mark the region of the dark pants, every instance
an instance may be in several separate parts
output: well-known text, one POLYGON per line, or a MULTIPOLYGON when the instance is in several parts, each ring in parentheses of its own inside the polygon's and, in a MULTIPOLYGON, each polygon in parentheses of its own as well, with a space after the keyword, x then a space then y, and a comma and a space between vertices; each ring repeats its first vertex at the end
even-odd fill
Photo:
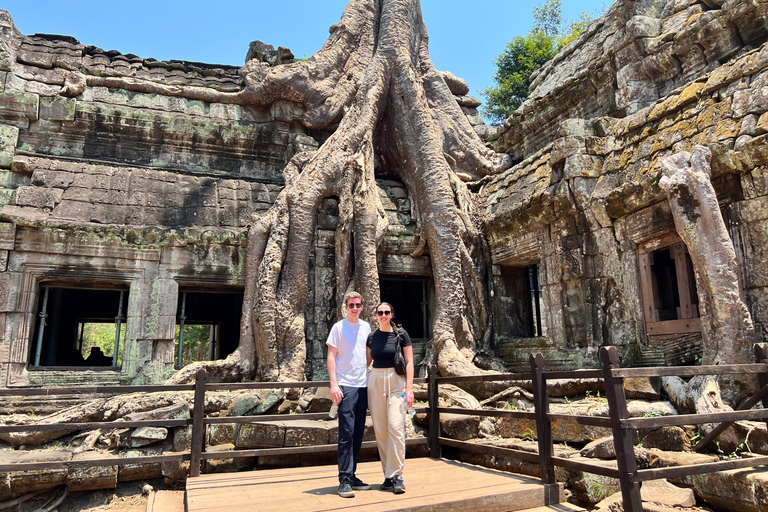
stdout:
POLYGON ((341 386, 343 397, 338 410, 339 427, 338 432, 338 452, 339 482, 347 480, 351 481, 355 474, 358 456, 360 451, 365 428, 367 405, 367 388, 361 388, 345 386, 341 386))

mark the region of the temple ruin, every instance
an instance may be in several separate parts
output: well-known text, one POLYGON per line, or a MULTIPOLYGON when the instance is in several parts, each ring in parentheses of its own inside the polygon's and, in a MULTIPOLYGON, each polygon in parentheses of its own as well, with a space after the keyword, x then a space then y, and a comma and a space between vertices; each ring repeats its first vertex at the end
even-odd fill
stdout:
MULTIPOLYGON (((178 325, 210 326, 209 346, 196 359, 223 359, 238 346, 246 274, 248 226, 270 209, 285 184, 284 169, 294 155, 320 147, 334 132, 328 127, 307 127, 307 105, 283 99, 255 105, 214 99, 243 91, 247 68, 178 61, 159 61, 88 46, 69 36, 20 34, 8 12, 2 12, 0 46, 0 166, 3 177, 0 193, 0 333, 0 377, 4 386, 43 386, 85 383, 161 383, 180 367, 178 325), (79 350, 78 338, 88 323, 116 324, 116 350, 93 363, 79 350)), ((483 124, 466 83, 448 73, 441 74, 468 122, 493 150, 508 155, 507 169, 469 184, 481 207, 488 244, 490 323, 475 355, 477 362, 495 354, 510 370, 525 366, 529 352, 541 350, 552 368, 596 367, 596 348, 606 345, 620 346, 624 365, 688 365, 707 358, 702 341, 703 290, 697 289, 696 265, 676 228, 669 202, 660 184, 663 159, 701 145, 711 152, 711 183, 736 255, 733 275, 755 327, 739 344, 766 341, 766 222, 765 140, 768 123, 765 95, 767 11, 762 3, 731 1, 619 1, 535 75, 529 99, 498 130, 483 124)), ((421 246, 410 186, 383 164, 377 166, 377 191, 389 222, 376 251, 381 298, 396 304, 402 322, 416 340, 418 357, 435 357, 431 345, 436 292, 429 249, 421 246)), ((338 197, 326 197, 316 212, 305 307, 306 377, 324 377, 324 340, 339 313, 334 248, 340 215, 338 197)), ((294 62, 290 51, 255 42, 246 60, 275 68, 294 62)))

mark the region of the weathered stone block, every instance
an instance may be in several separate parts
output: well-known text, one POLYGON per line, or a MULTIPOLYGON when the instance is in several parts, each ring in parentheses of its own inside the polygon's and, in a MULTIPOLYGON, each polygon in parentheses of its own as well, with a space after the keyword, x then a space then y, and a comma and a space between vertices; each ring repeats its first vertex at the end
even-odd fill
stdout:
MULTIPOLYGON (((209 459, 204 461, 206 473, 213 473, 234 472, 241 471, 253 468, 256 457, 240 457, 238 458, 225 458, 209 459)), ((208 447, 207 453, 213 453, 230 452, 235 451, 234 445, 232 443, 208 447)))
POLYGON ((649 433, 641 438, 640 441, 644 448, 649 449, 654 448, 665 451, 675 451, 677 452, 690 451, 692 446, 691 438, 695 433, 695 428, 675 427, 663 427, 649 433))
POLYGON ((453 414, 441 414, 440 420, 441 435, 453 439, 464 441, 476 438, 479 432, 479 426, 481 418, 476 416, 459 415, 453 414))
MULTIPOLYGON (((50 470, 30 471, 22 471, 11 473, 9 477, 10 485, 14 496, 40 490, 47 490, 65 483, 67 479, 67 469, 54 469, 50 470)), ((65 462, 72 460, 72 453, 67 451, 23 452, 12 452, 2 451, 0 455, 0 462, 5 463, 65 462)))
POLYGON ((271 105, 270 110, 271 115, 274 120, 283 122, 290 123, 297 119, 300 119, 304 112, 303 106, 292 102, 280 100, 271 105))
MULTIPOLYGON (((160 463, 140 463, 136 464, 126 464, 118 467, 118 481, 123 482, 141 480, 148 480, 162 477, 162 469, 160 463)), ((161 447, 148 447, 141 450, 128 450, 120 453, 120 458, 130 458, 161 455, 163 452, 161 447)), ((188 451, 188 447, 186 450, 179 451, 188 451)))
POLYGON ((2 110, 4 118, 12 120, 23 120, 34 121, 38 119, 39 96, 36 94, 32 94, 22 91, 6 89, 4 92, 0 93, 0 110, 2 110))
MULTIPOLYGON (((611 435, 611 430, 607 428, 554 422, 552 425, 552 433, 554 442, 564 442, 576 444, 585 444, 598 439, 606 437, 611 435)), ((536 437, 536 428, 535 421, 531 420, 509 420, 502 418, 497 421, 499 433, 502 437, 509 438, 513 437, 523 439, 536 437)))
POLYGON ((319 422, 308 420, 297 420, 293 421, 285 422, 286 427, 285 438, 285 446, 312 446, 329 444, 329 434, 330 428, 323 422, 319 422))
POLYGON ((10 482, 9 473, 0 473, 0 499, 4 500, 13 496, 13 493, 10 482))
POLYGON ((639 377, 637 378, 628 378, 624 380, 624 388, 626 397, 630 399, 651 400, 660 400, 661 383, 659 378, 639 377))
POLYGON ((236 424, 214 424, 208 426, 208 445, 211 446, 235 444, 236 424))
POLYGON ((282 422, 260 422, 262 423, 245 424, 241 424, 238 430, 235 446, 239 449, 256 448, 281 447, 285 445, 286 425, 282 422))
POLYGON ((75 121, 76 100, 71 98, 65 98, 58 95, 53 97, 41 97, 39 105, 39 115, 40 119, 60 121, 75 121))
POLYGON ((758 512, 764 508, 768 494, 768 475, 765 470, 757 469, 741 469, 691 476, 680 479, 680 483, 692 487, 696 494, 709 504, 723 509, 738 512, 758 512))
MULTIPOLYGON (((118 465, 113 466, 75 467, 69 470, 66 481, 67 488, 70 492, 81 491, 87 491, 99 489, 111 489, 117 487, 118 475, 118 465)), ((72 460, 88 460, 117 459, 112 454, 93 452, 75 454, 72 460)))
POLYGON ((53 216, 58 218, 83 221, 88 222, 92 217, 91 213, 94 206, 90 203, 77 201, 63 201, 57 205, 53 211, 53 216))
MULTIPOLYGON (((185 481, 189 473, 190 463, 189 461, 182 461, 178 462, 163 462, 161 470, 163 478, 166 484, 172 484, 185 481)), ((177 453, 165 453, 165 455, 182 455, 177 453)))
POLYGON ((173 450, 179 452, 184 451, 188 451, 191 449, 192 427, 191 425, 184 427, 176 427, 173 432, 173 450))
POLYGON ((18 144, 19 129, 17 127, 4 124, 0 124, 0 168, 11 168, 17 144, 18 144))
POLYGON ((35 169, 32 174, 31 180, 31 184, 37 186, 42 186, 52 188, 68 188, 73 183, 75 175, 73 173, 64 171, 43 169, 35 169))
POLYGON ((166 439, 168 435, 168 429, 161 427, 141 427, 136 429, 135 429, 130 438, 129 445, 132 448, 137 448, 149 445, 166 439))
POLYGON ((57 204, 61 201, 64 191, 61 189, 55 189, 31 186, 24 186, 17 189, 16 198, 16 204, 19 206, 29 206, 40 209, 50 211, 54 209, 57 204))
POLYGON ((595 440, 589 443, 580 450, 580 455, 587 458, 610 459, 616 458, 615 445, 614 447, 613 436, 595 440))
POLYGON ((466 80, 455 76, 454 74, 448 71, 439 72, 452 94, 460 96, 464 96, 468 94, 470 90, 466 80))

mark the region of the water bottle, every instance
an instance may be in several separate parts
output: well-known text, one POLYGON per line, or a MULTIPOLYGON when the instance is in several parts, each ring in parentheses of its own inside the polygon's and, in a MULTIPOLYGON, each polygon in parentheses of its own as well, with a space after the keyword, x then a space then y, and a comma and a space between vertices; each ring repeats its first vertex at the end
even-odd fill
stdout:
POLYGON ((416 412, 411 405, 411 407, 408 406, 407 399, 404 393, 400 395, 403 400, 403 402, 407 410, 408 415, 412 418, 415 416, 416 412))
POLYGON ((328 414, 328 415, 330 419, 334 419, 337 417, 339 404, 334 402, 333 402, 330 410, 328 414))

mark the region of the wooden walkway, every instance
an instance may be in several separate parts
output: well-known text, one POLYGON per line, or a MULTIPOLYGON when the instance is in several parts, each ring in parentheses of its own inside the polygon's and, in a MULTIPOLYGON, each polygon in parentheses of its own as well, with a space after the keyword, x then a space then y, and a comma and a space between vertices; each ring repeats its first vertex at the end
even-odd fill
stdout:
MULTIPOLYGON (((550 502, 564 501, 562 489, 557 483, 548 487, 541 484, 539 479, 442 459, 415 458, 407 460, 404 478, 407 490, 405 494, 397 495, 377 489, 383 480, 380 462, 361 463, 358 467, 357 476, 373 486, 370 491, 356 491, 356 498, 342 498, 337 495, 338 480, 336 466, 286 468, 235 473, 210 474, 187 478, 187 512, 292 511, 329 511, 333 510, 358 511, 482 511, 487 512, 517 511, 541 507, 547 503, 547 493, 551 495, 550 502)), ((581 510, 567 505, 558 505, 544 510, 581 510)))

